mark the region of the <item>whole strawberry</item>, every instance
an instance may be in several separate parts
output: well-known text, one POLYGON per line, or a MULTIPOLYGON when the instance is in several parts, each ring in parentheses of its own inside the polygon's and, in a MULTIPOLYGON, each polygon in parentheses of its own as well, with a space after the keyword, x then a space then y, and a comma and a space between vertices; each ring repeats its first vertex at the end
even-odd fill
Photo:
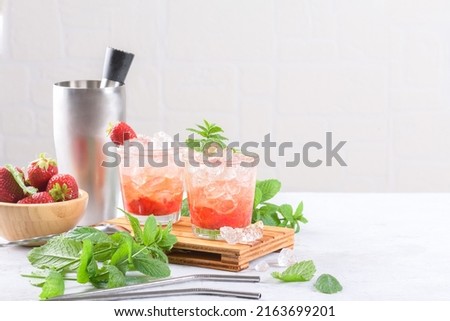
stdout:
POLYGON ((53 159, 46 157, 45 153, 39 154, 39 158, 31 162, 28 166, 27 170, 28 180, 29 184, 35 187, 40 191, 45 191, 50 178, 58 173, 58 169, 56 161, 53 159))
POLYGON ((0 202, 4 202, 15 203, 29 194, 32 194, 36 192, 35 188, 25 186, 24 179, 24 175, 21 169, 9 165, 5 165, 4 167, 0 167, 0 202))
POLYGON ((137 137, 136 133, 135 132, 127 123, 123 122, 119 122, 115 124, 111 123, 109 129, 108 127, 107 133, 109 136, 112 142, 113 142, 117 145, 123 145, 124 141, 132 139, 137 137))
POLYGON ((74 177, 68 174, 57 174, 52 177, 49 181, 47 185, 46 191, 50 193, 54 201, 58 202, 59 201, 65 201, 74 199, 78 198, 78 186, 76 181, 74 177))
POLYGON ((19 204, 33 204, 50 203, 55 202, 49 192, 39 192, 32 195, 26 197, 22 199, 17 202, 19 204))

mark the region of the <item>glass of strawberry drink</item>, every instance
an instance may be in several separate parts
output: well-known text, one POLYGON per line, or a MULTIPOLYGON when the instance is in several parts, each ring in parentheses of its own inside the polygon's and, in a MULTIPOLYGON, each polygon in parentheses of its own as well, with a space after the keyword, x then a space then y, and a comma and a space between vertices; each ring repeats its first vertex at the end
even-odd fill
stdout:
POLYGON ((190 161, 186 162, 186 184, 192 228, 195 235, 202 238, 211 239, 220 239, 220 228, 226 226, 237 228, 242 228, 251 224, 256 178, 256 165, 255 158, 238 153, 222 157, 214 157, 205 159, 203 153, 195 152, 194 157, 195 162, 190 161))
POLYGON ((137 218, 143 223, 149 215, 154 215, 157 221, 162 224, 175 223, 180 219, 180 211, 182 202, 183 190, 183 168, 175 164, 174 149, 169 147, 170 142, 163 145, 153 142, 151 138, 138 137, 138 138, 127 141, 124 145, 119 147, 118 152, 121 157, 120 168, 120 172, 122 195, 125 210, 137 218))

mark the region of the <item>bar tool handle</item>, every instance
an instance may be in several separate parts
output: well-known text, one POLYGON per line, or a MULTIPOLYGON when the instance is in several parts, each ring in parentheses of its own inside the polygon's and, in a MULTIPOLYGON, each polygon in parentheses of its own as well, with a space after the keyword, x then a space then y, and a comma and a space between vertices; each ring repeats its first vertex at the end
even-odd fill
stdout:
POLYGON ((134 54, 113 48, 107 46, 106 50, 104 62, 102 80, 100 86, 100 88, 117 85, 117 83, 123 84, 127 75, 132 62, 134 57, 134 54))

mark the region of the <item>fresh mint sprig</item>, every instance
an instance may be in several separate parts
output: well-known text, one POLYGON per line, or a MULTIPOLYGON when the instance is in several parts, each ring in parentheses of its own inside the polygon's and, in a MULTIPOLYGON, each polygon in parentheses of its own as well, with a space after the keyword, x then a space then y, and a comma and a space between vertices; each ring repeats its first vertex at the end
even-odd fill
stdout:
POLYGON ((186 141, 187 148, 191 148, 199 152, 209 151, 209 148, 214 147, 219 147, 224 150, 227 146, 226 141, 229 139, 222 135, 224 132, 222 128, 213 123, 211 123, 206 120, 204 120, 202 125, 196 124, 197 128, 187 128, 187 130, 191 132, 200 136, 202 138, 197 138, 189 137, 186 141))
POLYGON ((253 211, 252 222, 255 222, 260 220, 267 225, 294 228, 296 233, 300 231, 300 223, 306 224, 308 221, 303 214, 303 202, 300 202, 296 208, 295 213, 291 204, 286 204, 278 205, 267 202, 275 196, 281 189, 281 181, 274 179, 269 179, 256 182, 253 211))
POLYGON ((55 237, 42 246, 32 249, 28 255, 29 262, 38 270, 28 275, 22 275, 34 279, 33 285, 42 287, 41 299, 46 299, 64 294, 64 281, 75 279, 71 275, 75 274, 78 282, 82 284, 89 283, 98 288, 109 288, 122 286, 128 283, 126 273, 130 271, 138 271, 147 276, 155 278, 166 277, 170 275, 167 256, 164 252, 171 249, 178 239, 171 233, 171 224, 164 228, 158 225, 154 216, 149 216, 143 229, 141 227, 137 219, 124 212, 133 230, 133 236, 125 232, 119 232, 109 235, 91 227, 79 227, 63 235, 55 237), (36 278, 42 281, 36 282, 36 278))

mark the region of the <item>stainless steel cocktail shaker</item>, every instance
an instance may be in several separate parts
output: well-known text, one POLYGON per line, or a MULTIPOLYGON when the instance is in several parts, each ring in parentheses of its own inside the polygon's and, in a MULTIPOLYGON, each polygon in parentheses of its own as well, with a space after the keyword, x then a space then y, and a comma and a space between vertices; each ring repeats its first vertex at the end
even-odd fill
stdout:
POLYGON ((85 216, 79 224, 84 226, 98 223, 116 216, 119 197, 119 180, 118 167, 111 168, 103 167, 102 162, 107 160, 102 150, 104 144, 109 141, 106 132, 109 123, 125 119, 125 108, 126 100, 125 85, 119 82, 108 87, 100 88, 100 80, 78 80, 58 82, 53 87, 53 122, 55 146, 59 169, 61 173, 70 173, 76 178, 80 187, 89 193, 89 202, 85 216))

